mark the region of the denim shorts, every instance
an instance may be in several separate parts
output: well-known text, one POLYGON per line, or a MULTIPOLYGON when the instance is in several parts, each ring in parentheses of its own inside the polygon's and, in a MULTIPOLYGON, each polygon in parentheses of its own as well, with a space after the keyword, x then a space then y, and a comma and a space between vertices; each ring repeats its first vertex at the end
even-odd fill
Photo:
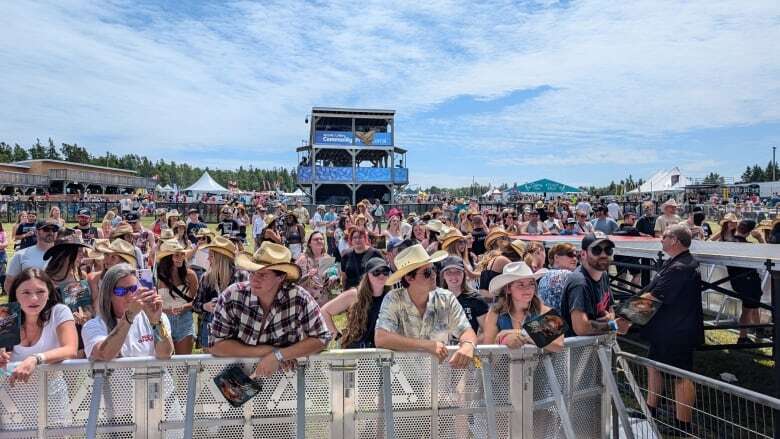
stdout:
POLYGON ((171 337, 174 342, 178 342, 188 336, 193 336, 194 333, 193 328, 193 314, 192 310, 188 310, 176 316, 167 314, 171 327, 171 337))

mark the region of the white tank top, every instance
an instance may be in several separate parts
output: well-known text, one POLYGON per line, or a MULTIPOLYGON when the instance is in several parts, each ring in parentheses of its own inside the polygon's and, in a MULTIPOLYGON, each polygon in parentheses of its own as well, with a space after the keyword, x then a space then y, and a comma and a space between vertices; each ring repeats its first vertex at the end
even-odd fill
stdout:
MULTIPOLYGON (((191 302, 180 297, 175 293, 171 292, 167 287, 161 287, 157 290, 163 300, 163 304, 164 308, 180 307, 191 302)), ((186 296, 189 292, 186 284, 182 284, 177 286, 180 292, 186 296)))

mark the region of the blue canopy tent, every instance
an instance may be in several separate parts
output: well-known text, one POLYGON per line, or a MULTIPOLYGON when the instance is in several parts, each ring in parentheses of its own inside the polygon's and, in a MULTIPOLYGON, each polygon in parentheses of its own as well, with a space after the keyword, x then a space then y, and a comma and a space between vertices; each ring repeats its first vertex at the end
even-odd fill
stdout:
POLYGON ((523 184, 510 189, 508 190, 517 194, 530 195, 542 195, 548 198, 569 194, 582 193, 581 189, 547 179, 543 179, 523 184))

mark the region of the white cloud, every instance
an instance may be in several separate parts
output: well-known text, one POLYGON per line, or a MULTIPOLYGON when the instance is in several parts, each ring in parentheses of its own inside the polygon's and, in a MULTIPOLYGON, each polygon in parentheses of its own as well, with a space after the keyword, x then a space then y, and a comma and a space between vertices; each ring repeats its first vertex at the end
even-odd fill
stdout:
MULTIPOLYGON (((4 38, 0 39, 0 59, 4 60, 0 78, 0 137, 6 141, 30 142, 36 137, 81 143, 100 153, 106 149, 187 161, 190 152, 215 149, 220 167, 230 162, 279 163, 306 135, 305 114, 312 105, 395 108, 407 121, 399 126, 398 141, 411 150, 411 178, 438 184, 453 181, 437 159, 445 151, 454 174, 486 173, 472 170, 474 154, 499 151, 511 157, 505 164, 574 166, 573 158, 559 159, 555 151, 590 151, 620 174, 628 167, 668 160, 661 152, 668 136, 703 129, 751 126, 780 122, 780 62, 774 43, 780 40, 780 4, 773 0, 683 2, 572 2, 564 7, 553 1, 468 3, 444 1, 389 4, 377 1, 361 2, 245 2, 187 5, 126 2, 10 2, 4 5, 4 38), (446 117, 446 103, 462 95, 488 100, 543 86, 552 88, 529 100, 480 113, 446 117), (415 120, 425 110, 434 116, 415 120)), ((740 159, 758 161, 758 150, 741 150, 740 159)), ((703 154, 712 146, 696 146, 703 154)), ((724 159, 709 163, 725 167, 724 159)))

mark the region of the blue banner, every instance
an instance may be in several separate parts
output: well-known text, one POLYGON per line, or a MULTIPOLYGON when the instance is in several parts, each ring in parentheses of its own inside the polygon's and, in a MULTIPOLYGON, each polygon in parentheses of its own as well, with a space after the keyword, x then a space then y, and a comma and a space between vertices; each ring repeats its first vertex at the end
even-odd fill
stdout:
MULTIPOLYGON (((352 145, 354 137, 356 145, 364 145, 364 142, 360 138, 360 136, 355 137, 351 131, 315 131, 314 143, 321 145, 352 145)), ((391 133, 382 132, 380 133, 374 133, 370 146, 388 146, 392 145, 392 137, 391 133)))

